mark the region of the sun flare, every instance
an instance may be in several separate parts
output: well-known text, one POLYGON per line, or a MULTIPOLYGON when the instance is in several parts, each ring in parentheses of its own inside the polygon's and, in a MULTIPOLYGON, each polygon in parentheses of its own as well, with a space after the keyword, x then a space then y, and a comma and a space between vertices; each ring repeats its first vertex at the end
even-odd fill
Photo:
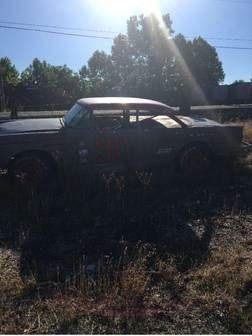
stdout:
POLYGON ((97 1, 93 0, 89 2, 92 6, 94 8, 105 16, 115 17, 135 15, 142 14, 147 15, 151 14, 160 15, 159 4, 157 0, 101 0, 97 1))

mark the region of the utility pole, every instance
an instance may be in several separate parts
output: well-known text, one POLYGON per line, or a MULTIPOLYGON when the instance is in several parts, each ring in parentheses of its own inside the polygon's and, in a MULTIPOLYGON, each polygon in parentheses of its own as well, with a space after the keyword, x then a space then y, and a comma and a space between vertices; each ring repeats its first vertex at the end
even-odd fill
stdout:
POLYGON ((3 67, 0 67, 0 111, 5 111, 5 95, 4 88, 3 73, 4 71, 3 67))

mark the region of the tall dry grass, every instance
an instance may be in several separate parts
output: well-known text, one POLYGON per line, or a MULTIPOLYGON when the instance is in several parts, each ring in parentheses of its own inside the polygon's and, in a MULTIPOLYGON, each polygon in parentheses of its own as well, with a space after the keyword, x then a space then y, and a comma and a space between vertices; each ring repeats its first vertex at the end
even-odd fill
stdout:
POLYGON ((217 176, 210 182, 204 184, 171 182, 161 179, 160 184, 155 186, 153 173, 137 172, 135 177, 108 175, 101 176, 98 184, 80 179, 74 171, 69 178, 61 177, 66 184, 54 192, 44 191, 40 193, 32 191, 25 193, 2 183, 0 188, 1 210, 0 289, 0 333, 204 333, 252 333, 251 295, 252 291, 252 221, 251 212, 252 182, 251 175, 217 176), (92 184, 90 188, 84 188, 88 183, 92 184))
MULTIPOLYGON (((77 272, 70 278, 60 283, 55 282, 37 283, 32 277, 22 280, 18 271, 18 258, 13 257, 10 251, 1 252, 1 280, 0 329, 1 333, 131 333, 147 332, 152 333, 186 333, 250 333, 252 325, 250 298, 251 294, 252 274, 251 264, 252 256, 237 239, 231 247, 219 245, 213 248, 207 260, 200 265, 181 272, 177 267, 176 260, 166 253, 162 255, 150 245, 138 244, 134 250, 134 256, 130 256, 125 245, 123 251, 123 258, 115 265, 112 260, 100 261, 100 268, 97 274, 93 275, 84 272, 77 272)), ((228 225, 228 219, 223 219, 221 225, 228 225)))
POLYGON ((244 136, 245 140, 246 140, 251 143, 252 143, 252 122, 246 122, 242 124, 244 127, 244 136))

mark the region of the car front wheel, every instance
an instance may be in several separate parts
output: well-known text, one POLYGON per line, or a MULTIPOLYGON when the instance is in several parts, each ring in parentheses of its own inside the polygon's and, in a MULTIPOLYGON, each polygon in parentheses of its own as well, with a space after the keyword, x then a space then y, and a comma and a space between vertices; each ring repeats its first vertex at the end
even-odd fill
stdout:
POLYGON ((51 175, 52 170, 48 161, 42 157, 30 155, 25 155, 21 157, 16 159, 11 165, 9 170, 9 174, 13 182, 18 185, 31 186, 38 186, 47 181, 51 175))

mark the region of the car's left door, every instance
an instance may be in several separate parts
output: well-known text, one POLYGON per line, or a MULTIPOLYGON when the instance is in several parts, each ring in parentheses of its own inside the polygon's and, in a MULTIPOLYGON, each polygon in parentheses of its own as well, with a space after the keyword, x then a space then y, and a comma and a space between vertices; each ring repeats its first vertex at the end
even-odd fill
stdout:
POLYGON ((151 111, 150 116, 146 117, 140 118, 138 130, 138 155, 139 161, 143 167, 150 167, 154 166, 165 165, 171 161, 175 152, 177 148, 181 142, 183 135, 182 128, 180 124, 174 119, 170 116, 164 115, 151 116, 151 111))
POLYGON ((73 127, 69 127, 65 129, 66 147, 66 156, 71 165, 78 164, 81 169, 92 168, 90 169, 97 168, 112 170, 110 171, 132 166, 136 160, 137 150, 138 132, 135 126, 123 117, 123 111, 119 111, 117 115, 109 115, 108 111, 102 110, 103 114, 99 113, 96 115, 92 113, 92 116, 79 123, 73 127))
POLYGON ((123 111, 117 111, 118 114, 109 115, 108 111, 104 115, 94 114, 94 136, 93 141, 94 141, 91 155, 93 163, 97 165, 110 166, 113 170, 113 167, 123 167, 132 165, 135 159, 136 151, 137 130, 132 125, 123 115, 123 111))

